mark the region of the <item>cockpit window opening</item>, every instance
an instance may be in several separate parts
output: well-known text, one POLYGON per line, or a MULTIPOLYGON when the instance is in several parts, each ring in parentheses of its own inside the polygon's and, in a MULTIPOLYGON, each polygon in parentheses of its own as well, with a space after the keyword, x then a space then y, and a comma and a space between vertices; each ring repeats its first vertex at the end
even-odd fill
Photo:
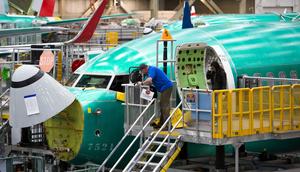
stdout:
POLYGON ((74 74, 76 73, 72 74, 70 78, 68 80, 65 85, 71 87, 72 87, 74 83, 75 83, 79 76, 79 74, 74 74))
POLYGON ((76 87, 88 87, 103 88, 107 88, 109 82, 111 78, 111 76, 109 75, 94 75, 84 74, 80 79, 76 85, 76 87))
POLYGON ((123 86, 121 85, 124 84, 129 83, 129 75, 116 75, 114 78, 114 79, 110 87, 110 90, 116 91, 123 92, 125 91, 123 86))

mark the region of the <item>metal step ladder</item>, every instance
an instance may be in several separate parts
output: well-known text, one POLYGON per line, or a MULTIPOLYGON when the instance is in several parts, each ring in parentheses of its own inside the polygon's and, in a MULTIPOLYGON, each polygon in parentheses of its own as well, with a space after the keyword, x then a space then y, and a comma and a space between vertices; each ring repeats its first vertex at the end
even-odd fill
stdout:
POLYGON ((181 108, 182 100, 172 111, 170 115, 158 130, 152 131, 148 138, 142 137, 145 130, 155 118, 156 114, 154 110, 154 114, 145 121, 147 121, 142 127, 131 142, 123 153, 111 168, 107 168, 106 164, 119 147, 122 145, 126 137, 128 137, 135 127, 138 127, 139 121, 143 119, 144 116, 149 109, 152 103, 156 109, 156 99, 152 99, 133 123, 127 131, 120 141, 115 147, 97 170, 97 172, 108 170, 111 172, 115 171, 116 168, 120 162, 122 162, 124 157, 129 151, 137 140, 140 140, 140 146, 139 150, 135 154, 135 155, 127 165, 123 171, 136 171, 134 170, 143 171, 158 171, 164 169, 166 170, 172 163, 176 157, 179 153, 183 145, 182 136, 174 132, 178 125, 183 122, 183 115, 175 122, 171 124, 171 119, 174 115, 177 109, 181 108), (163 131, 163 129, 168 129, 167 131, 163 131))
POLYGON ((0 122, 2 125, 3 119, 4 117, 6 121, 8 119, 9 107, 8 109, 9 97, 9 89, 6 89, 0 96, 0 122))
POLYGON ((173 132, 179 124, 183 119, 183 115, 173 126, 171 123, 171 119, 177 109, 182 105, 182 100, 172 112, 171 114, 158 130, 159 131, 153 131, 148 138, 142 145, 131 160, 123 170, 123 172, 136 171, 166 171, 175 159, 179 153, 183 145, 182 138, 181 134, 174 138, 173 132), (167 129, 167 132, 162 130, 167 129))
MULTIPOLYGON (((172 163, 175 159, 179 153, 183 145, 183 143, 181 140, 182 136, 180 135, 175 139, 167 141, 169 137, 165 137, 162 141, 162 138, 155 137, 150 137, 146 140, 142 146, 137 152, 133 158, 128 164, 123 171, 155 171, 153 172, 160 171, 167 171, 168 168, 172 163)), ((152 135, 154 134, 153 132, 152 135)))

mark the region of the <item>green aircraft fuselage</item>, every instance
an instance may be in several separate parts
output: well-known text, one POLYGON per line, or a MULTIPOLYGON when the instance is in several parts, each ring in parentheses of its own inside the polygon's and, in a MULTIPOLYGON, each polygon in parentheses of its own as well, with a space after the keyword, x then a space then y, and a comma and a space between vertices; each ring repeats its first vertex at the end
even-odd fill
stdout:
MULTIPOLYGON (((62 25, 81 22, 88 20, 88 18, 83 18, 65 19, 63 20, 58 17, 40 17, 36 16, 16 15, 12 15, 0 14, 0 24, 15 24, 14 28, 15 27, 18 28, 29 27, 42 26, 40 25, 47 26, 58 25, 62 25)), ((101 16, 101 19, 122 18, 127 17, 132 15, 134 14, 113 14, 111 15, 101 16)))
MULTIPOLYGON (((101 163, 106 157, 124 134, 124 108, 116 98, 117 91, 121 91, 117 85, 128 82, 128 79, 123 81, 120 78, 128 77, 129 67, 136 66, 143 63, 150 65, 156 65, 156 43, 161 37, 161 33, 153 34, 134 40, 112 49, 90 60, 76 71, 71 85, 75 88, 69 88, 75 95, 80 104, 77 114, 84 116, 80 118, 71 118, 76 115, 67 111, 61 113, 45 123, 47 140, 50 148, 56 151, 57 158, 76 164, 82 164, 89 161, 95 163, 101 163), (87 87, 96 87, 96 89, 90 89, 87 87), (97 85, 100 81, 101 85, 97 85)), ((176 47, 187 43, 204 44, 217 52, 217 58, 224 61, 228 64, 226 71, 232 77, 227 81, 231 89, 237 87, 237 77, 243 74, 252 75, 259 72, 261 76, 266 76, 271 72, 276 78, 280 72, 284 72, 286 77, 290 78, 291 73, 299 75, 300 71, 299 65, 300 47, 300 23, 263 22, 259 23, 245 22, 247 23, 229 24, 224 23, 204 27, 181 30, 172 30, 171 34, 175 42, 173 53, 176 53, 176 47)), ((268 141, 251 142, 246 144, 246 149, 250 151, 262 151, 266 149, 272 152, 279 152, 299 149, 299 139, 290 139, 278 141, 274 140, 268 141)), ((213 155, 215 150, 214 146, 198 144, 189 144, 188 153, 190 157, 213 155)), ((159 58, 161 61, 163 50, 162 45, 159 48, 159 58)), ((206 71, 206 65, 202 65, 202 72, 206 71)), ((124 146, 119 152, 120 153, 124 150, 124 146)))
MULTIPOLYGON (((231 14, 215 15, 211 15, 195 16, 191 17, 191 20, 195 28, 196 27, 202 27, 212 25, 233 23, 239 24, 243 23, 264 22, 289 22, 297 20, 299 21, 300 16, 296 13, 287 13, 282 15, 274 13, 267 13, 265 14, 231 14)), ((177 21, 167 26, 165 26, 166 29, 171 30, 180 30, 182 27, 182 21, 177 21)))
MULTIPOLYGON (((10 26, 12 27, 19 28, 30 27, 39 26, 55 19, 54 17, 39 17, 33 16, 15 15, 7 15, 1 14, 0 17, 0 23, 3 24, 13 24, 16 26, 10 26)), ((9 27, 8 25, 7 27, 9 27)))

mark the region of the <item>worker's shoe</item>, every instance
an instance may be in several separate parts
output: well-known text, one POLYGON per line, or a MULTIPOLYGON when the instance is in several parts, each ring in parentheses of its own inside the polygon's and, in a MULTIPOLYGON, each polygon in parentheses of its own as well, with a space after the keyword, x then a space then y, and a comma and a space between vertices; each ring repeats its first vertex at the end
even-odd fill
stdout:
POLYGON ((161 126, 160 124, 155 122, 156 121, 154 121, 150 123, 150 127, 151 125, 154 129, 158 129, 162 127, 161 126))

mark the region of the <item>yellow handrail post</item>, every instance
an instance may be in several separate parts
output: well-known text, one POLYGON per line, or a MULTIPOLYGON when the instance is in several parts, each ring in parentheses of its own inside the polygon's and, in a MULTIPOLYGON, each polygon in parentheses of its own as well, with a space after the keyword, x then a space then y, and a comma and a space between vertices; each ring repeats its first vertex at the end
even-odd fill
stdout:
POLYGON ((242 132, 243 126, 243 93, 241 89, 238 93, 239 97, 239 134, 237 135, 241 135, 243 131, 242 132))
POLYGON ((300 84, 296 84, 294 85, 287 85, 267 86, 251 88, 242 88, 230 90, 217 90, 213 91, 211 104, 212 110, 212 134, 214 139, 221 139, 227 137, 237 137, 257 134, 277 132, 288 132, 292 130, 300 130, 300 84))
POLYGON ((292 85, 291 90, 291 122, 292 128, 290 129, 294 130, 295 129, 294 126, 294 102, 295 104, 294 99, 294 92, 295 94, 294 89, 294 85, 292 85))
POLYGON ((279 127, 281 132, 283 129, 283 115, 284 101, 283 97, 284 97, 283 91, 283 87, 280 87, 280 97, 279 95, 280 99, 280 126, 279 127))
POLYGON ((295 84, 293 85, 292 86, 292 103, 291 107, 292 106, 291 110, 292 114, 292 130, 299 130, 300 128, 300 84, 295 84), (296 113, 297 112, 299 113, 296 113))
POLYGON ((212 116, 211 114, 212 118, 212 134, 213 138, 216 138, 215 129, 216 131, 215 126, 215 92, 213 92, 212 95, 211 108, 212 106, 212 116))
POLYGON ((254 124, 253 119, 254 121, 253 112, 253 91, 251 88, 249 91, 249 127, 250 131, 249 133, 250 135, 254 134, 253 129, 254 125, 253 127, 254 124))
POLYGON ((218 103, 217 105, 218 111, 218 129, 219 137, 217 138, 223 138, 223 109, 222 105, 223 107, 222 99, 223 95, 222 97, 223 94, 222 93, 218 93, 218 101, 217 99, 218 103))
POLYGON ((268 98, 269 102, 269 131, 267 132, 272 132, 273 130, 273 121, 272 123, 273 119, 273 115, 271 114, 273 114, 272 101, 272 94, 271 89, 269 86, 268 92, 268 96, 269 100, 268 98))
POLYGON ((272 87, 271 96, 271 118, 272 132, 276 131, 275 130, 274 125, 275 116, 274 118, 274 97, 273 99, 274 95, 274 87, 272 87))
POLYGON ((293 97, 292 92, 292 88, 293 87, 289 86, 289 102, 290 106, 289 117, 289 125, 288 130, 292 130, 292 107, 293 109, 292 100, 293 97))
POLYGON ((264 129, 263 124, 263 90, 261 89, 259 89, 259 104, 260 118, 259 117, 260 121, 260 131, 263 131, 263 127, 264 129))
POLYGON ((227 133, 228 137, 231 137, 232 129, 232 92, 230 89, 227 93, 228 109, 227 124, 227 133))

